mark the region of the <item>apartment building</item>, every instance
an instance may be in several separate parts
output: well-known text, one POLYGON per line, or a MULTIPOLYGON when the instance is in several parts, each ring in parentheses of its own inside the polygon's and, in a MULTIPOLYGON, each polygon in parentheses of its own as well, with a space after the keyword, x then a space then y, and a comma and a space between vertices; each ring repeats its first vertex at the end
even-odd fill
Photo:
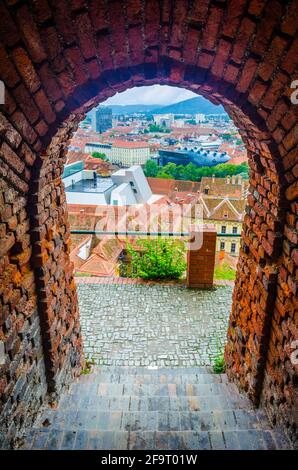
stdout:
POLYGON ((217 236, 217 251, 223 251, 237 257, 239 254, 242 226, 248 192, 248 181, 243 179, 241 175, 235 175, 224 178, 203 177, 200 184, 200 196, 199 200, 203 206, 204 219, 208 219, 208 221, 216 226, 216 230, 218 234, 223 234, 217 236))
POLYGON ((105 154, 111 163, 116 164, 122 167, 129 167, 133 165, 144 165, 151 156, 150 148, 149 144, 144 142, 130 141, 121 141, 116 140, 111 143, 90 142, 86 143, 84 152, 88 153, 99 152, 105 154))

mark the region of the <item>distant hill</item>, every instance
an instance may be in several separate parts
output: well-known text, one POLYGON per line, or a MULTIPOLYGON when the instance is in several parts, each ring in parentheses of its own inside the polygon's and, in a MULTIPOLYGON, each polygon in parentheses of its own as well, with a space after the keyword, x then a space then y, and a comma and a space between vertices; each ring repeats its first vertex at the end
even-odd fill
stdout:
POLYGON ((209 114, 226 114, 224 108, 220 105, 215 105, 206 99, 200 96, 193 98, 183 101, 166 106, 162 107, 158 107, 151 112, 154 114, 164 114, 171 113, 176 115, 183 114, 195 114, 199 113, 208 115, 209 114))
POLYGON ((115 105, 111 104, 113 105, 106 105, 110 108, 111 108, 114 115, 120 115, 138 113, 150 114, 153 109, 155 110, 162 106, 160 105, 155 104, 149 105, 144 104, 128 105, 115 105))
POLYGON ((146 104, 116 105, 112 104, 107 106, 112 109, 113 115, 120 115, 137 113, 152 114, 163 114, 170 113, 178 115, 181 114, 195 114, 199 113, 208 115, 209 114, 226 114, 223 107, 221 105, 217 106, 212 103, 203 97, 199 96, 194 98, 193 98, 169 105, 166 106, 154 104, 146 104))

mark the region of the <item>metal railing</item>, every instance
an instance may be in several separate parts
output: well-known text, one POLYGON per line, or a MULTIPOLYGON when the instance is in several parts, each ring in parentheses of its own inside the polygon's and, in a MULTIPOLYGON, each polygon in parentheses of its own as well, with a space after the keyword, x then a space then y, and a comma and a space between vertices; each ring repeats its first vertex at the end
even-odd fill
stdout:
MULTIPOLYGON (((185 237, 190 235, 190 232, 154 232, 132 231, 112 231, 98 230, 76 229, 71 229, 70 232, 72 234, 76 234, 99 235, 103 235, 126 236, 124 235, 131 236, 166 236, 173 237, 178 236, 185 237)), ((240 233, 235 234, 231 233, 216 233, 217 237, 241 237, 240 233)))

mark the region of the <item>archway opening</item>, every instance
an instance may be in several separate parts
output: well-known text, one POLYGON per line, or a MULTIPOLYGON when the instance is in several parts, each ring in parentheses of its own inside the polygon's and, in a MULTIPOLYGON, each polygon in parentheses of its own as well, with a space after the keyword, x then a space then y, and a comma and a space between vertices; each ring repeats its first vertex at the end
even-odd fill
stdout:
MULTIPOLYGON (((62 179, 65 187, 71 238, 70 258, 74 265, 75 277, 78 287, 83 342, 86 359, 94 364, 106 364, 124 366, 174 367, 213 366, 222 361, 227 332, 230 309, 248 188, 248 173, 247 154, 238 131, 222 106, 217 106, 194 93, 175 87, 152 85, 146 87, 134 88, 116 95, 89 112, 69 142, 66 163, 62 179), (185 291, 187 269, 186 238, 192 224, 198 225, 203 222, 214 225, 217 232, 215 264, 215 284, 226 286, 218 291, 185 291), (170 251, 167 257, 182 249, 183 267, 180 259, 170 263, 168 259, 163 259, 161 266, 157 265, 157 232, 170 251), (139 259, 146 247, 148 253, 148 242, 155 246, 142 264, 139 259), (152 219, 153 215, 162 219, 158 226, 152 219), (137 164, 141 175, 132 176, 137 164), (170 212, 175 221, 170 223, 170 212), (183 212, 185 221, 179 221, 183 212)), ((202 260, 199 271, 204 269, 202 260)))

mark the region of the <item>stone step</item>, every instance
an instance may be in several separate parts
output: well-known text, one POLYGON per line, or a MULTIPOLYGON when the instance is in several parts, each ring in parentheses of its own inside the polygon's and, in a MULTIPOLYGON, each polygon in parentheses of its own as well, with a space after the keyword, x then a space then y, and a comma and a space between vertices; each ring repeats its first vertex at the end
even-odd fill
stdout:
POLYGON ((177 385, 187 383, 201 384, 218 383, 229 383, 226 374, 216 374, 206 373, 202 374, 198 373, 186 374, 163 373, 155 374, 150 373, 134 374, 128 374, 109 373, 102 372, 100 373, 93 373, 80 376, 81 377, 74 382, 77 383, 86 384, 97 383, 114 383, 129 384, 129 383, 142 384, 173 383, 177 385))
MULTIPOLYGON (((174 376, 203 374, 214 375, 212 367, 208 366, 197 367, 190 367, 178 366, 174 368, 170 367, 155 367, 146 366, 148 367, 130 366, 92 366, 92 372, 82 377, 87 377, 92 376, 97 377, 102 374, 109 376, 117 374, 122 376, 133 375, 131 376, 152 375, 150 376, 159 375, 174 376)), ((225 374, 217 374, 220 375, 227 375, 225 374)))
POLYGON ((154 432, 150 431, 143 432, 135 431, 82 431, 56 430, 44 429, 36 431, 31 430, 28 435, 23 449, 46 450, 126 450, 138 450, 142 449, 151 450, 212 450, 222 450, 226 449, 233 450, 267 450, 288 449, 292 448, 290 443, 279 430, 269 431, 257 430, 209 431, 196 432, 192 431, 158 431, 154 432))
POLYGON ((276 449, 291 448, 291 444, 280 430, 271 427, 264 411, 254 409, 247 397, 239 392, 234 384, 229 383, 225 374, 216 375, 206 368, 201 369, 195 368, 182 369, 112 368, 99 367, 94 369, 92 373, 80 376, 62 396, 56 409, 47 407, 43 409, 26 439, 24 448, 41 449, 164 449, 276 449))
POLYGON ((92 411, 97 410, 126 411, 163 411, 167 410, 172 411, 201 411, 224 410, 244 409, 253 410, 253 404, 244 396, 239 396, 232 394, 226 394, 198 396, 155 396, 151 397, 145 396, 102 396, 89 394, 63 395, 59 403, 59 407, 65 411, 69 410, 74 412, 80 409, 92 411))
POLYGON ((136 396, 143 397, 166 396, 170 397, 181 396, 213 396, 231 394, 239 396, 235 389, 231 384, 219 383, 211 383, 207 384, 195 383, 185 383, 181 384, 169 383, 146 384, 132 383, 111 383, 107 382, 95 383, 87 383, 77 382, 71 386, 67 394, 69 396, 80 396, 84 395, 116 397, 119 396, 136 396))
POLYGON ((224 431, 256 429, 271 430, 271 426, 263 413, 259 411, 238 410, 230 411, 202 411, 182 412, 163 410, 165 411, 139 411, 135 412, 129 411, 102 411, 96 410, 90 411, 81 409, 74 413, 66 411, 62 408, 58 410, 50 410, 43 414, 42 420, 37 420, 34 426, 37 430, 45 426, 52 430, 82 431, 109 431, 113 430, 120 431, 224 431))

